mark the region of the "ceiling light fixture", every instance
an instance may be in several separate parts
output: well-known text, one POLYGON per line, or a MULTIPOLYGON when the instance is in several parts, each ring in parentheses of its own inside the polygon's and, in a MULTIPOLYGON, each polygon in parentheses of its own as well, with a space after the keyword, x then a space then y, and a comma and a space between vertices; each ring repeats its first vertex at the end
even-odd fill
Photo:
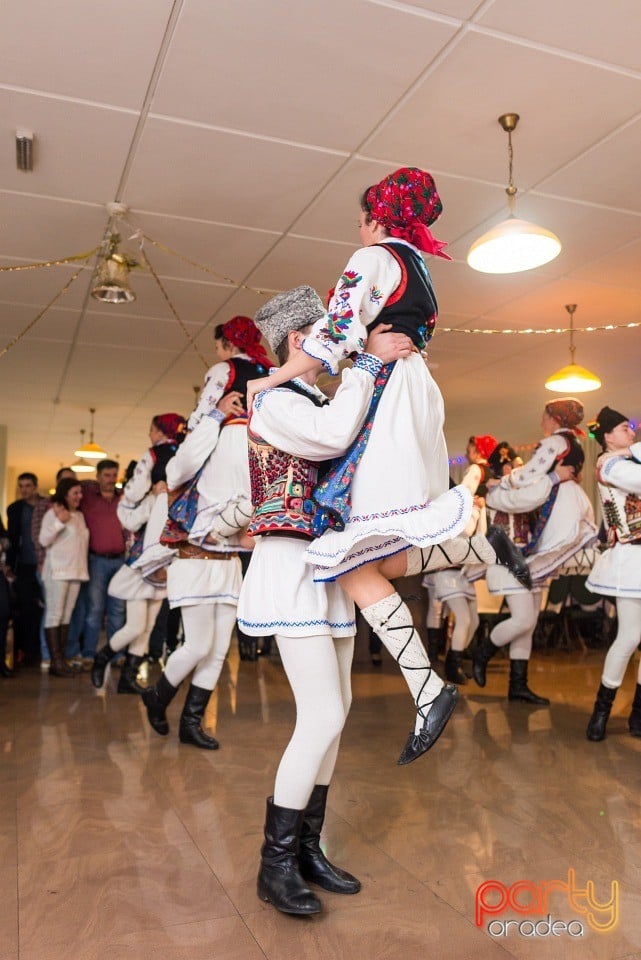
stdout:
POLYGON ((34 136, 32 132, 24 130, 16 130, 16 162, 18 170, 29 172, 33 170, 33 144, 34 136))
MULTIPOLYGON (((78 460, 69 467, 75 474, 93 472, 95 468, 93 465, 88 463, 82 459, 78 460)), ((85 429, 80 429, 81 439, 81 449, 84 442, 85 429)))
MULTIPOLYGON (((91 419, 90 438, 89 443, 82 443, 79 449, 74 452, 75 456, 85 459, 94 459, 98 460, 107 458, 107 455, 100 445, 94 443, 94 420, 95 408, 90 408, 91 419)), ((81 430, 81 434, 84 440, 84 430, 81 430)))
POLYGON ((491 229, 474 242, 468 253, 467 259, 468 265, 477 271, 494 274, 505 274, 526 271, 540 266, 554 259, 561 251, 561 243, 558 237, 547 229, 523 220, 517 219, 515 215, 515 199, 518 189, 513 182, 513 158, 512 133, 515 129, 519 120, 519 114, 509 113, 499 117, 498 121, 508 136, 509 181, 506 190, 508 198, 509 215, 507 219, 491 229))
POLYGON ((138 262, 127 254, 118 251, 118 246, 121 238, 116 232, 109 236, 105 242, 106 249, 101 262, 98 267, 96 282, 91 292, 92 297, 102 302, 115 304, 132 302, 137 298, 129 283, 129 272, 131 268, 138 266, 138 262))
POLYGON ((590 371, 574 362, 575 347, 574 342, 574 314, 577 308, 577 304, 566 304, 565 308, 570 317, 570 354, 571 360, 570 364, 560 369, 546 379, 545 385, 547 389, 556 392, 572 394, 597 390, 601 387, 601 380, 590 371))

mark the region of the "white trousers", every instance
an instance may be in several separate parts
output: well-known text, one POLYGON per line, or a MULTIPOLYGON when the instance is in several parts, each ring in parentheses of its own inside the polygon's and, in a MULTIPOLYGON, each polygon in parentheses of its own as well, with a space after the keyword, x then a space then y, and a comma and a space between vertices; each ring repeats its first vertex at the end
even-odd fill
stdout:
POLYGON ((229 649, 232 633, 236 620, 236 604, 215 603, 181 607, 184 636, 184 643, 170 655, 165 668, 166 679, 176 687, 193 671, 192 684, 201 688, 213 691, 216 685, 229 649))
POLYGON ((109 642, 110 647, 116 652, 129 645, 129 653, 138 656, 143 656, 147 653, 150 634, 154 626, 161 604, 163 600, 141 600, 126 600, 126 621, 123 627, 112 636, 109 642))
POLYGON ((476 599, 471 600, 461 596, 446 600, 447 605, 456 618, 451 638, 451 650, 459 652, 464 651, 479 625, 476 599))
MULTIPOLYGON (((603 685, 610 688, 618 688, 621 684, 629 662, 641 640, 641 598, 625 598, 617 597, 616 602, 618 621, 617 635, 606 656, 602 678, 603 685)), ((637 683, 641 683, 641 660, 637 675, 637 683)))
POLYGON ((498 647, 510 644, 509 659, 520 660, 530 660, 533 633, 536 625, 540 609, 541 595, 540 590, 505 595, 510 611, 511 617, 497 624, 491 632, 490 639, 498 647))
POLYGON ((295 638, 276 635, 280 656, 295 699, 296 709, 296 721, 294 731, 279 764, 274 789, 274 803, 279 806, 301 810, 305 808, 315 784, 328 785, 334 770, 341 734, 351 703, 351 666, 354 648, 354 637, 333 639, 330 635, 295 638))
POLYGON ((44 627, 49 628, 69 624, 80 588, 80 581, 72 580, 55 580, 45 575, 44 580, 46 606, 45 610, 44 627))

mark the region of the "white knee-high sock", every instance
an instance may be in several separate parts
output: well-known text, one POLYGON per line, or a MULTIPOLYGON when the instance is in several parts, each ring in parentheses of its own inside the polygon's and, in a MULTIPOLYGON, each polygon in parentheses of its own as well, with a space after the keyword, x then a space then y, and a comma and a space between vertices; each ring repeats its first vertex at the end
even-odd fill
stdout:
MULTIPOLYGON (((616 602, 618 621, 617 635, 608 652, 605 660, 602 679, 603 684, 610 688, 618 688, 621 684, 630 659, 633 655, 641 639, 641 598, 617 598, 616 602)), ((641 664, 638 676, 641 677, 641 664)))
POLYGON ((464 563, 474 564, 491 565, 496 562, 496 553, 484 535, 476 535, 470 537, 462 535, 439 544, 427 548, 411 547, 407 552, 407 567, 405 576, 415 575, 421 572, 425 573, 460 565, 464 563))
POLYGON ((279 651, 296 703, 296 726, 278 767, 274 790, 274 804, 299 811, 305 808, 315 784, 319 782, 319 773, 326 757, 340 736, 346 716, 337 653, 331 636, 295 638, 276 635, 279 651))
POLYGON ((361 614, 372 627, 390 653, 397 661, 417 708, 415 732, 420 730, 434 700, 444 686, 443 682, 431 668, 429 659, 414 625, 410 611, 397 592, 361 610, 361 614))

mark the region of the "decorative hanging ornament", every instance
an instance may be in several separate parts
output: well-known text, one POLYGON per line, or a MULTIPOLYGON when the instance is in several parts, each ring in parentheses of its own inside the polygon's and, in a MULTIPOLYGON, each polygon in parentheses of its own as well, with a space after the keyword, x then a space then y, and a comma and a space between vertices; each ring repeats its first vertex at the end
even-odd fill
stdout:
POLYGON ((118 233, 113 233, 106 242, 107 250, 98 268, 96 282, 91 292, 92 297, 102 302, 116 304, 134 302, 136 296, 129 283, 129 271, 138 266, 138 261, 126 254, 118 251, 118 246, 121 239, 118 233))

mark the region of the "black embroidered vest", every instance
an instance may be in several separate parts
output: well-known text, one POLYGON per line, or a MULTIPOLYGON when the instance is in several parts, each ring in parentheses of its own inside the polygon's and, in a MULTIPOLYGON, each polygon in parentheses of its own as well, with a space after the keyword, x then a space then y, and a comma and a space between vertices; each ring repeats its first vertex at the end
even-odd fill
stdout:
POLYGON ((396 259, 401 271, 401 281, 369 328, 371 330, 383 323, 392 325, 392 332, 403 333, 409 336, 418 349, 422 350, 432 337, 436 323, 438 307, 429 272, 420 254, 405 244, 383 243, 377 245, 387 250, 396 259))
POLYGON ((166 469, 168 462, 172 459, 176 452, 178 444, 172 442, 170 443, 161 443, 150 448, 150 452, 154 461, 154 465, 151 474, 151 479, 152 485, 161 481, 166 481, 166 469))
MULTIPOLYGON (((247 532, 250 536, 281 534, 313 540, 312 525, 315 509, 312 497, 318 478, 320 464, 278 450, 251 430, 251 424, 248 428, 249 465, 252 503, 254 510, 247 532)), ((306 391, 294 382, 289 381, 277 389, 287 389, 304 397, 317 406, 323 406, 326 401, 306 391)))
POLYGON ((585 455, 583 450, 574 433, 570 430, 555 431, 555 435, 561 435, 567 440, 569 447, 567 452, 556 462, 566 466, 573 466, 575 469, 575 475, 578 476, 583 467, 585 459, 585 455))

